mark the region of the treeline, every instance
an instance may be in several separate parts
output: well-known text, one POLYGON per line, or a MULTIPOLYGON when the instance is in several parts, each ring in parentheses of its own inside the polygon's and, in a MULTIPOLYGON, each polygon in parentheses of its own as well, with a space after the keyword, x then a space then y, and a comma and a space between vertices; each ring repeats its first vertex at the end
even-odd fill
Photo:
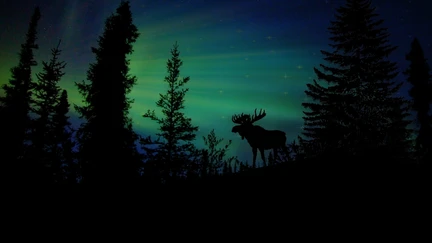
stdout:
MULTIPOLYGON (((183 64, 178 44, 174 43, 167 64, 167 74, 164 79, 167 89, 155 103, 163 116, 157 116, 155 111, 149 109, 143 116, 159 125, 157 136, 142 137, 133 130, 129 110, 133 101, 128 96, 138 78, 129 74, 129 56, 133 51, 133 46, 140 34, 134 24, 129 2, 122 1, 116 11, 106 19, 104 33, 98 38, 98 46, 91 49, 97 60, 88 67, 87 80, 75 84, 83 99, 83 105, 73 105, 83 122, 77 130, 72 129, 68 115, 70 107, 66 90, 62 90, 59 85, 64 74, 65 62, 61 60, 61 41, 52 51, 51 59, 42 62, 43 70, 32 79, 32 68, 37 65, 34 54, 37 49, 37 26, 41 16, 39 8, 35 8, 24 43, 21 47, 18 65, 11 69, 11 78, 8 84, 3 85, 4 96, 0 98, 0 144, 3 175, 12 182, 87 184, 128 184, 140 182, 148 184, 164 184, 183 179, 193 180, 221 175, 230 175, 250 169, 248 165, 234 157, 227 158, 226 154, 232 141, 225 142, 212 131, 204 139, 206 149, 197 148, 194 144, 198 127, 183 112, 190 76, 180 77, 180 68, 183 64), (146 152, 140 154, 138 145, 146 152)), ((322 51, 325 63, 314 69, 317 79, 307 85, 306 95, 310 100, 302 104, 304 108, 304 128, 297 141, 287 145, 289 149, 276 158, 268 157, 272 165, 292 163, 303 164, 315 161, 322 165, 334 163, 348 165, 356 162, 373 165, 411 163, 420 164, 430 163, 432 150, 432 120, 429 107, 432 100, 432 89, 430 71, 418 40, 414 39, 406 58, 410 65, 405 73, 406 81, 398 80, 397 64, 390 61, 387 57, 397 48, 388 42, 389 34, 368 0, 347 0, 345 5, 337 9, 336 18, 329 27, 332 51, 322 51), (410 100, 405 99, 398 93, 404 81, 411 83, 410 100), (416 114, 416 120, 409 119, 411 112, 416 114), (414 130, 409 127, 412 122, 418 123, 414 130)))

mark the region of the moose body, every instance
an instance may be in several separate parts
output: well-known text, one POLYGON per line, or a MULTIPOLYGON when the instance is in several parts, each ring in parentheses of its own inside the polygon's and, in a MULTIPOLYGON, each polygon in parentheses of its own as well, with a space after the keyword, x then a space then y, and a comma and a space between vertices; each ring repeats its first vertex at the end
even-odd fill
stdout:
POLYGON ((273 149, 273 156, 276 157, 278 148, 284 148, 286 145, 286 136, 285 132, 277 130, 267 130, 260 126, 254 125, 253 126, 253 122, 263 118, 266 114, 261 112, 258 116, 255 109, 255 114, 252 118, 248 115, 241 114, 240 116, 233 116, 233 122, 239 124, 233 127, 232 130, 233 133, 238 133, 242 138, 247 140, 252 149, 253 155, 253 167, 257 166, 256 165, 256 161, 257 151, 259 150, 263 161, 265 166, 266 162, 264 151, 266 150, 273 149))

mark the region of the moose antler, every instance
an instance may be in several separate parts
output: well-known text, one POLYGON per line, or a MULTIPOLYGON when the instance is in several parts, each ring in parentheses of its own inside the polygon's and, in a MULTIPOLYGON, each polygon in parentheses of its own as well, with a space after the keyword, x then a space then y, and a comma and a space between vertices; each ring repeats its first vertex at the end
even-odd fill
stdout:
POLYGON ((260 109, 260 111, 258 115, 256 114, 256 110, 255 108, 254 115, 252 116, 251 123, 253 123, 261 119, 266 116, 265 110, 260 109))
POLYGON ((265 110, 260 109, 260 111, 258 115, 256 112, 257 109, 256 108, 253 116, 252 114, 252 117, 248 114, 241 113, 240 115, 234 115, 232 116, 232 120, 234 123, 242 125, 243 124, 252 124, 257 121, 261 119, 266 116, 265 110))
POLYGON ((233 123, 240 124, 240 125, 248 123, 250 123, 251 117, 250 119, 250 115, 249 115, 242 113, 239 115, 233 115, 232 118, 233 123))

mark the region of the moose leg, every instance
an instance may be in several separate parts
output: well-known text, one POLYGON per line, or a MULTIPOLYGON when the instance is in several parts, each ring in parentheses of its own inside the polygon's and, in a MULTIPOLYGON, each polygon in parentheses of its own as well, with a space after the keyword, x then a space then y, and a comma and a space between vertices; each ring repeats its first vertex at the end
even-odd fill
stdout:
POLYGON ((273 148, 273 164, 276 164, 277 154, 277 148, 273 148))
POLYGON ((252 148, 253 154, 253 168, 256 168, 256 163, 257 149, 258 148, 254 147, 252 148))
POLYGON ((260 150, 261 157, 263 161, 263 167, 267 166, 266 165, 266 162, 264 150, 263 148, 258 149, 260 150))

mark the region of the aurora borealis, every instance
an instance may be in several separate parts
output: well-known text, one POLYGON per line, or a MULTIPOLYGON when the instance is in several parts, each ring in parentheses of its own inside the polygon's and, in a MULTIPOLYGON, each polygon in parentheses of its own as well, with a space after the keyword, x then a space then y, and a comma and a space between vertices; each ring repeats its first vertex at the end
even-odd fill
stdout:
MULTIPOLYGON (((203 146, 202 137, 214 129, 218 137, 234 140, 229 155, 237 155, 243 160, 251 160, 250 148, 246 141, 231 132, 232 125, 231 116, 236 113, 251 113, 256 108, 265 108, 268 116, 256 123, 268 129, 278 129, 286 132, 289 142, 297 137, 303 124, 301 103, 305 98, 304 91, 308 82, 315 78, 313 68, 322 63, 321 49, 329 50, 327 29, 334 13, 334 9, 345 1, 319 0, 215 0, 131 0, 134 21, 141 34, 134 46, 134 53, 131 57, 130 73, 137 76, 138 82, 129 96, 135 100, 130 112, 136 131, 143 135, 155 135, 157 124, 141 116, 149 109, 158 111, 155 104, 160 93, 164 93, 167 87, 163 80, 166 73, 166 64, 172 46, 177 40, 183 63, 180 76, 190 76, 189 91, 186 96, 186 113, 200 129, 196 142, 197 146, 203 146)), ((12 2, 3 0, 0 5, 0 84, 6 83, 10 77, 9 69, 17 64, 19 47, 23 42, 29 20, 35 5, 40 5, 42 15, 38 30, 39 49, 36 53, 37 62, 50 59, 50 50, 62 39, 60 59, 67 62, 66 73, 60 85, 68 91, 70 104, 81 104, 82 99, 73 83, 86 79, 88 64, 96 60, 89 47, 96 46, 97 37, 102 34, 105 20, 116 8, 121 0, 58 0, 16 0, 12 2)), ((427 58, 432 58, 432 33, 430 12, 432 4, 425 1, 405 1, 376 0, 372 3, 378 7, 377 12, 385 20, 384 25, 389 28, 391 43, 400 47, 390 58, 398 62, 402 72, 407 66, 404 56, 408 51, 413 37, 419 38, 427 58)), ((71 118, 75 127, 80 123, 71 105, 71 118)), ((405 76, 399 75, 398 80, 403 81, 405 76)), ((40 70, 40 64, 34 73, 40 70)))

